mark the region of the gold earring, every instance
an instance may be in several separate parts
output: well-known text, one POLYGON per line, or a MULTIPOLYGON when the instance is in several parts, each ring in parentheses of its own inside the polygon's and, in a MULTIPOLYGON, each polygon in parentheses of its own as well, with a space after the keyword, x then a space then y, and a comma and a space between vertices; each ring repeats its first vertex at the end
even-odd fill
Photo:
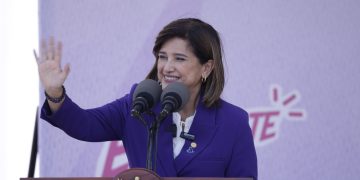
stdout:
POLYGON ((202 76, 201 81, 202 79, 202 83, 205 83, 207 78, 206 76, 202 76))

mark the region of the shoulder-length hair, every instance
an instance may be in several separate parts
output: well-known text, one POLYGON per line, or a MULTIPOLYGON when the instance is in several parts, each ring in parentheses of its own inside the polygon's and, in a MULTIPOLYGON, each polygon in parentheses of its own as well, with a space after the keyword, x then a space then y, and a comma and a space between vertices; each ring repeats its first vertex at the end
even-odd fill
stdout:
POLYGON ((208 107, 210 107, 217 104, 224 87, 224 69, 222 59, 222 52, 221 41, 217 31, 210 25, 198 19, 192 18, 186 18, 184 19, 179 19, 172 22, 167 25, 161 30, 156 39, 155 44, 153 48, 153 53, 156 59, 152 69, 149 73, 146 78, 149 79, 158 80, 157 74, 157 70, 158 54, 162 46, 169 40, 175 38, 180 38, 187 41, 196 57, 200 60, 200 64, 204 64, 210 60, 214 60, 214 66, 212 71, 207 78, 205 82, 202 83, 201 90, 203 94, 202 102, 208 107))

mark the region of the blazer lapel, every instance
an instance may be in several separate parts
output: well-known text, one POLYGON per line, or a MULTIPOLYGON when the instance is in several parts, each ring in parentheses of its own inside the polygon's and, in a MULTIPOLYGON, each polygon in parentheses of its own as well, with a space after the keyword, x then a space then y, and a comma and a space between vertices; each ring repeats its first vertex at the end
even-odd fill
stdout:
POLYGON ((187 165, 206 148, 213 138, 216 132, 217 128, 215 120, 216 110, 212 108, 206 108, 204 104, 200 100, 199 103, 194 120, 191 126, 189 133, 195 135, 194 143, 196 143, 196 147, 191 145, 191 142, 187 140, 186 141, 180 153, 175 160, 175 166, 178 173, 182 171, 187 165))

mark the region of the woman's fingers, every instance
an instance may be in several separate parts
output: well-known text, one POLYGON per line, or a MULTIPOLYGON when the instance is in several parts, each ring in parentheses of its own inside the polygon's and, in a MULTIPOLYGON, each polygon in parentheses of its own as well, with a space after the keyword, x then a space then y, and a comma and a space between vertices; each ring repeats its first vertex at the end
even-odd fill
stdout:
POLYGON ((62 44, 60 41, 56 43, 58 44, 56 45, 54 55, 55 53, 54 57, 54 60, 58 62, 59 64, 61 60, 62 50, 62 44))
POLYGON ((61 54, 62 48, 61 42, 57 42, 55 45, 55 41, 54 37, 50 37, 48 41, 46 39, 42 39, 41 41, 40 52, 40 58, 37 59, 41 61, 52 60, 58 60, 58 62, 61 58, 61 54))
POLYGON ((70 65, 68 62, 64 67, 62 73, 65 80, 70 72, 70 65))
POLYGON ((45 87, 61 87, 61 86, 64 82, 69 74, 70 70, 70 68, 69 64, 67 64, 62 68, 61 64, 62 52, 62 44, 60 41, 56 41, 53 36, 48 39, 42 39, 41 42, 40 48, 40 52, 39 57, 35 50, 34 49, 34 54, 36 61, 37 59, 39 75, 42 83, 45 87))
POLYGON ((46 39, 42 39, 41 41, 40 52, 40 56, 37 55, 35 51, 34 54, 36 58, 38 63, 45 62, 43 61, 53 60, 59 63, 60 64, 62 53, 62 44, 60 41, 56 42, 54 38, 55 37, 50 37, 48 41, 46 39))
POLYGON ((55 49, 54 44, 54 37, 51 36, 49 40, 49 46, 47 52, 47 57, 48 59, 46 60, 54 60, 55 49))
POLYGON ((47 58, 47 47, 46 40, 44 39, 41 40, 40 51, 40 59, 38 60, 42 61, 45 61, 47 58))

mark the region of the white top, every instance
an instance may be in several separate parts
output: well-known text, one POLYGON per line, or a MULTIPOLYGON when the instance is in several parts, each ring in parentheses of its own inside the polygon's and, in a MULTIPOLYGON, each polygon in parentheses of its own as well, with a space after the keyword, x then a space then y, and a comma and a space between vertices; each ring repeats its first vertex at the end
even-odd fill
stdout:
MULTIPOLYGON (((176 124, 177 128, 177 133, 175 138, 173 138, 173 143, 174 159, 178 156, 181 150, 185 143, 185 139, 184 139, 180 137, 180 133, 182 132, 182 128, 181 123, 184 123, 182 122, 181 121, 181 116, 178 112, 174 112, 173 115, 173 123, 176 124)), ((196 113, 195 111, 194 115, 191 116, 187 118, 186 117, 185 124, 184 132, 189 132, 191 126, 196 113)))

